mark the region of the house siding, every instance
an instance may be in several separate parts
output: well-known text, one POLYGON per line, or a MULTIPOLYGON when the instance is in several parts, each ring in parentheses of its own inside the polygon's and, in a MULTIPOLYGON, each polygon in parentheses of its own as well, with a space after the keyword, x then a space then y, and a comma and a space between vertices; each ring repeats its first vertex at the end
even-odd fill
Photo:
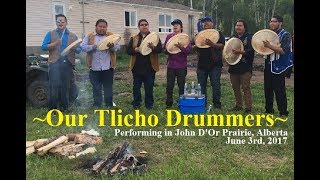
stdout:
MULTIPOLYGON (((83 25, 81 22, 83 17, 82 10, 82 4, 77 0, 61 0, 60 2, 65 3, 66 14, 68 21, 68 28, 80 38, 81 37, 89 32, 94 31, 96 21, 101 18, 106 20, 108 23, 108 31, 119 34, 122 37, 120 43, 121 45, 125 45, 133 34, 137 34, 139 31, 137 27, 131 28, 124 27, 124 13, 126 10, 131 11, 136 11, 137 15, 137 21, 143 18, 148 19, 150 31, 158 32, 158 17, 160 13, 165 14, 172 15, 172 19, 180 18, 183 23, 185 33, 189 34, 188 29, 188 15, 193 15, 194 33, 197 29, 196 24, 198 19, 201 15, 202 12, 181 10, 149 6, 108 1, 84 1, 88 4, 84 4, 84 21, 89 23, 84 23, 84 35, 83 32, 83 25)), ((54 28, 53 19, 52 0, 27 0, 26 6, 27 18, 26 46, 41 46, 44 37, 46 33, 54 28), (36 7, 42 7, 40 8, 34 8, 36 7)), ((162 43, 164 43, 167 33, 159 33, 162 43)))
POLYGON ((26 46, 41 46, 42 42, 43 39, 47 31, 52 29, 53 28, 52 11, 52 2, 47 0, 43 1, 44 0, 27 0, 26 3, 26 46), (47 28, 50 27, 49 29, 47 28))

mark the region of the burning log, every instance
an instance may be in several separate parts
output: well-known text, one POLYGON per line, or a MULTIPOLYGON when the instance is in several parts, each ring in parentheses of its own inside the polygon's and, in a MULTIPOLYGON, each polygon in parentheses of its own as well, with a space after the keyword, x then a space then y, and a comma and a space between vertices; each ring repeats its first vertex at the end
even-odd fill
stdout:
POLYGON ((106 158, 99 161, 94 165, 93 166, 92 170, 95 172, 99 173, 106 165, 108 170, 111 166, 113 167, 118 159, 120 159, 123 155, 123 154, 126 150, 129 144, 126 141, 122 146, 121 148, 119 147, 116 148, 113 154, 109 154, 106 158))
POLYGON ((67 141, 68 139, 68 137, 66 136, 60 136, 59 138, 50 143, 45 146, 41 147, 42 148, 37 149, 37 154, 42 155, 43 155, 49 150, 54 147, 67 141))
POLYGON ((119 166, 120 168, 120 163, 116 164, 110 171, 110 173, 113 173, 111 174, 118 172, 119 166))
POLYGON ((93 166, 92 171, 97 172, 95 173, 104 172, 109 175, 113 175, 117 173, 125 173, 127 170, 140 171, 145 169, 146 165, 139 162, 131 153, 129 149, 129 144, 130 143, 126 142, 121 146, 123 147, 117 147, 113 153, 108 155, 108 157, 99 161, 95 164, 93 166))

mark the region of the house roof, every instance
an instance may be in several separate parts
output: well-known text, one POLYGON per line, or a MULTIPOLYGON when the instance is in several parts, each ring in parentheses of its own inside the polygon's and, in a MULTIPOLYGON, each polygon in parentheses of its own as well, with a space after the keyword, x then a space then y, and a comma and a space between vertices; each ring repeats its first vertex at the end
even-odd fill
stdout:
POLYGON ((112 0, 110 1, 119 2, 133 4, 144 5, 160 7, 165 8, 177 9, 191 11, 199 11, 195 9, 190 9, 190 7, 186 6, 181 4, 168 2, 164 1, 150 0, 112 0))

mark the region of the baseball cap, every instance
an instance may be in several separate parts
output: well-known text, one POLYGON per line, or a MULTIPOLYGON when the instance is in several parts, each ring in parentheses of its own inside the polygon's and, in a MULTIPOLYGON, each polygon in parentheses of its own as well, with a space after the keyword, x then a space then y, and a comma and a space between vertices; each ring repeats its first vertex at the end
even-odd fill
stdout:
POLYGON ((180 19, 176 19, 172 21, 171 24, 172 25, 176 24, 180 24, 182 27, 182 21, 180 19))
POLYGON ((202 18, 201 22, 203 22, 207 20, 212 21, 210 22, 214 22, 212 18, 210 16, 206 16, 202 18))

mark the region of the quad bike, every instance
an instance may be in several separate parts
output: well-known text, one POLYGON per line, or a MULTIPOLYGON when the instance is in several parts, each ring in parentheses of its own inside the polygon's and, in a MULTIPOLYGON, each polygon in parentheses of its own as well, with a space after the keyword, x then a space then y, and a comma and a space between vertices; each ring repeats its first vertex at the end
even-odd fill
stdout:
MULTIPOLYGON (((43 55, 37 56, 31 55, 27 55, 26 58, 26 96, 27 100, 29 100, 32 105, 38 107, 44 107, 48 105, 49 96, 48 81, 49 81, 48 76, 48 55, 43 55)), ((70 103, 74 102, 78 96, 79 91, 77 86, 75 83, 75 76, 72 77, 70 82, 69 99, 70 103)))

